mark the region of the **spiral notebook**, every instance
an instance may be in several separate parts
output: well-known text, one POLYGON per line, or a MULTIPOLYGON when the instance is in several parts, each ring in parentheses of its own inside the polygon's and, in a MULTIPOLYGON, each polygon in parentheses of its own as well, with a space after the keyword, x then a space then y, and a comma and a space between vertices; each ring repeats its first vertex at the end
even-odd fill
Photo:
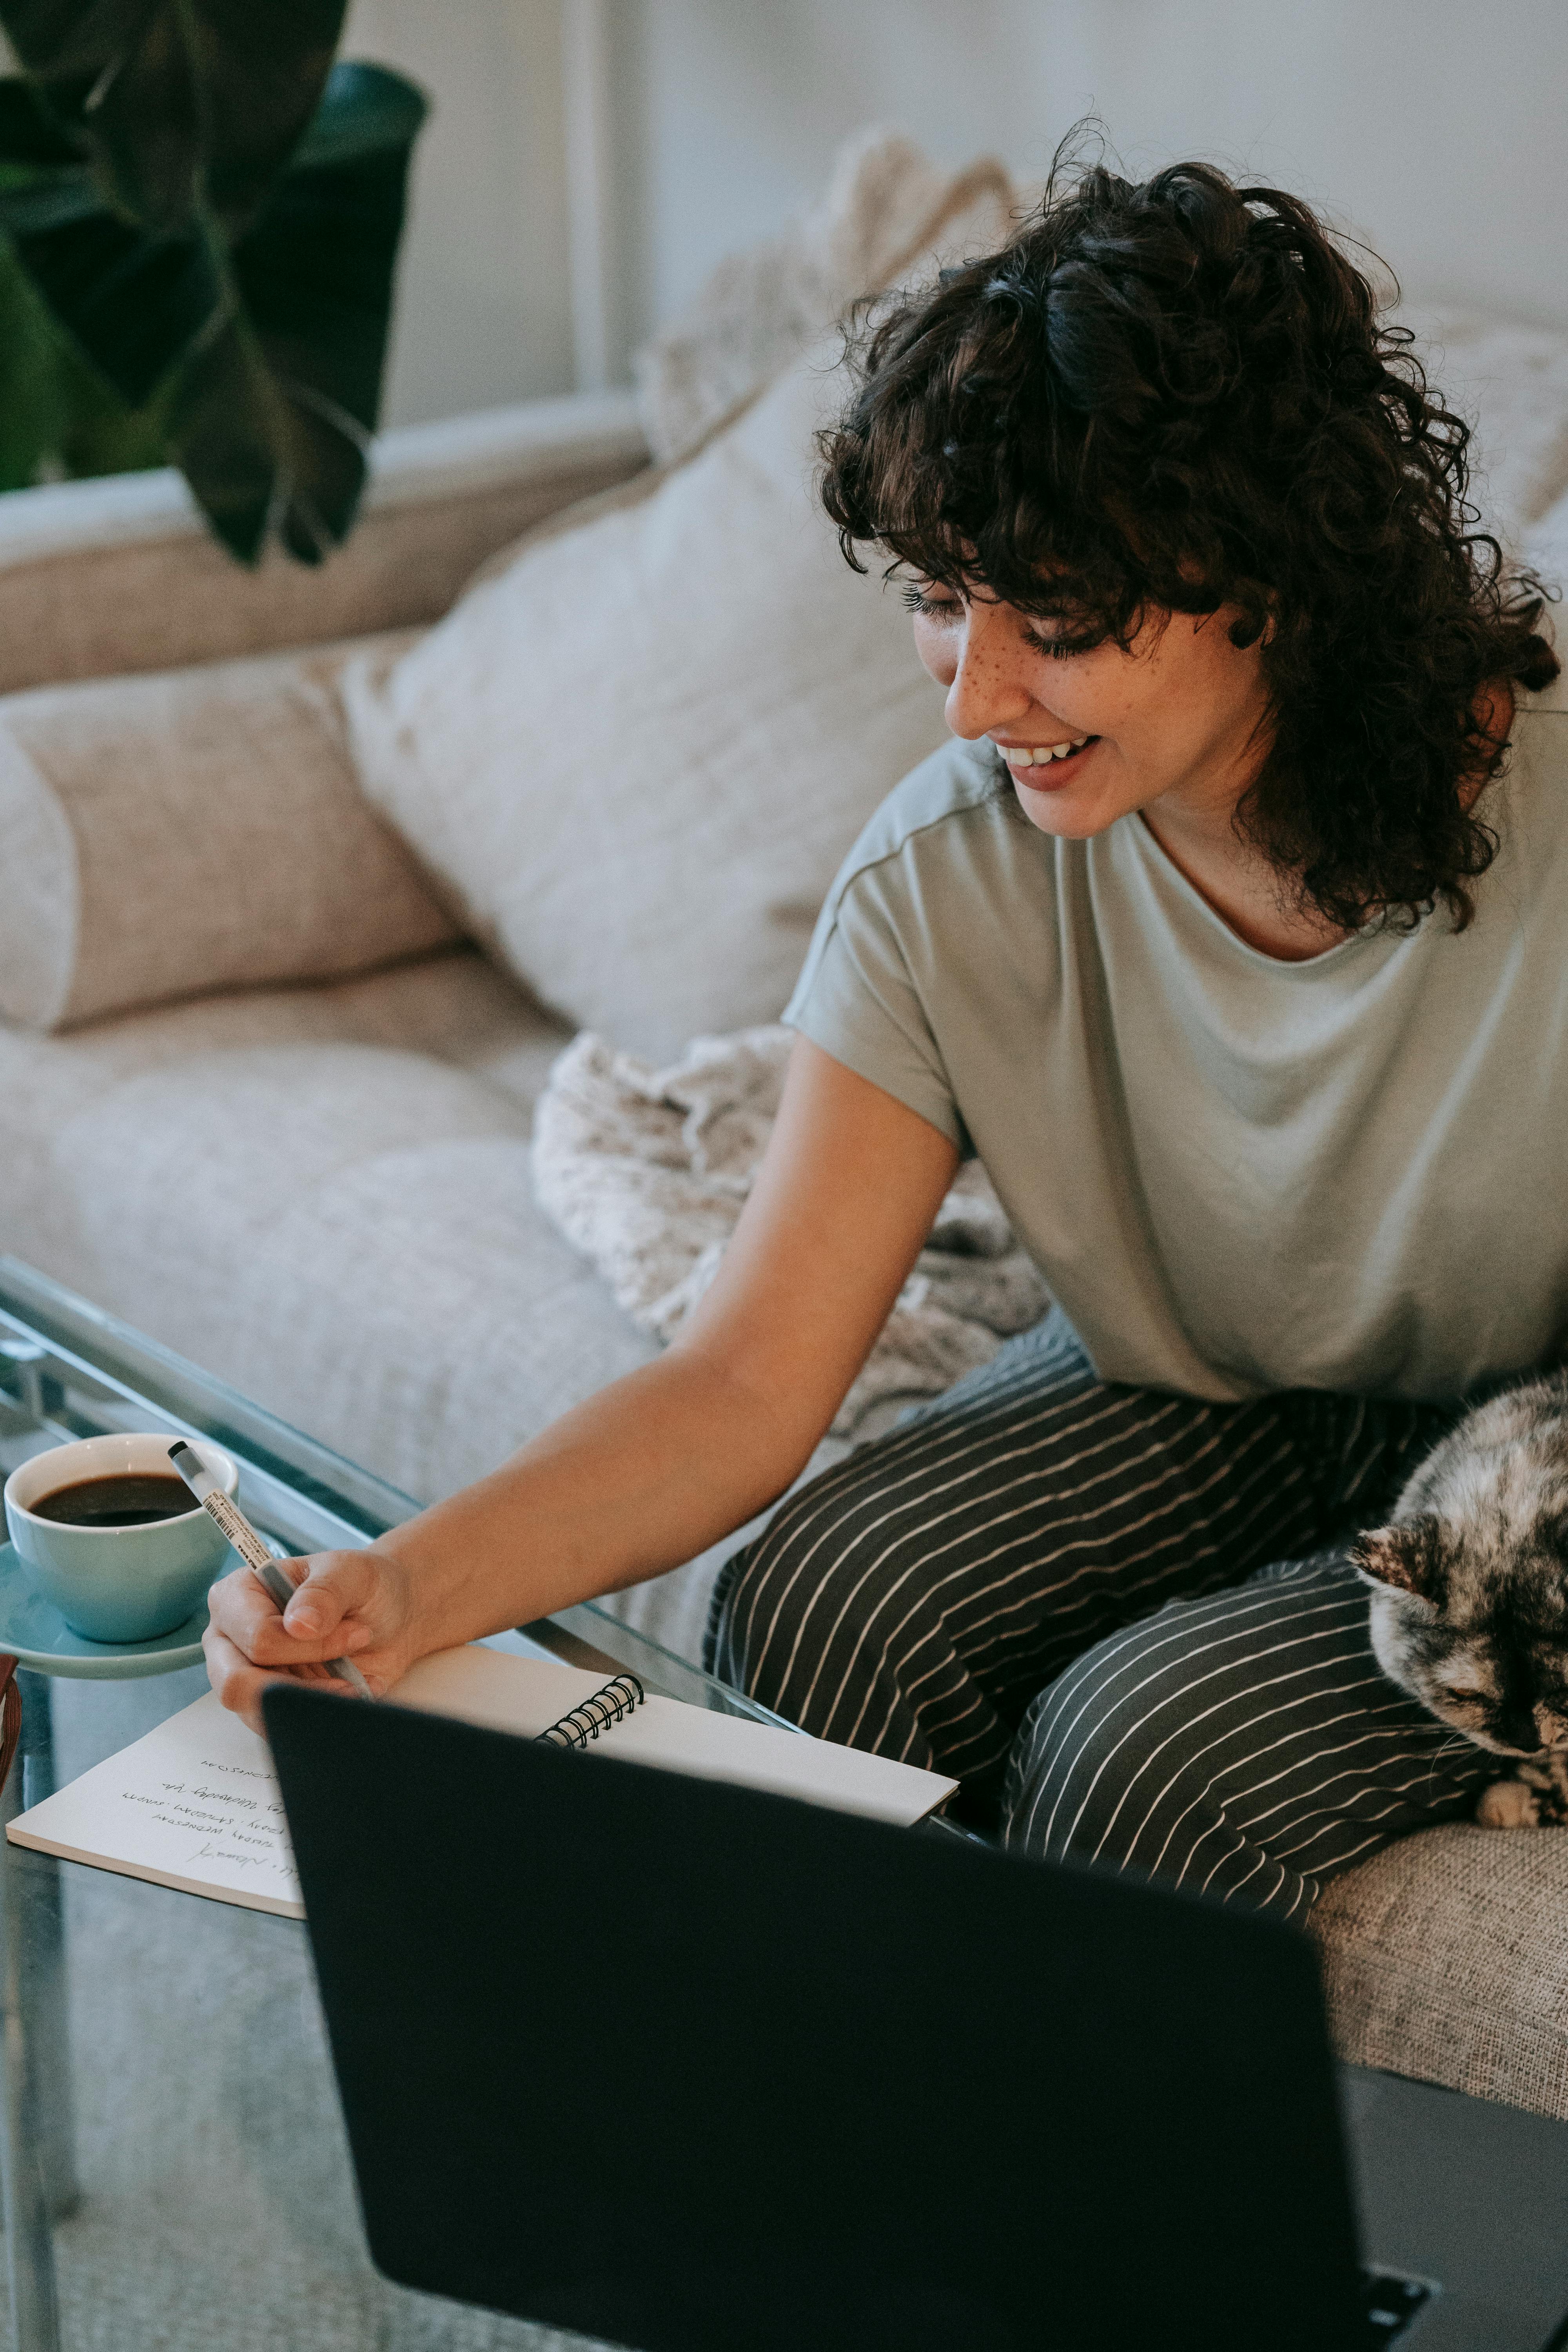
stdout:
MULTIPOLYGON (((647 1693, 630 1674, 612 1677, 475 1644, 428 1655, 391 1693, 392 1701, 570 1748, 774 1791, 901 1825, 921 1819, 953 1791, 957 1782, 923 1769, 647 1693)), ((7 1825, 12 1843, 217 1900, 296 1917, 303 1916, 279 1796, 266 1743, 208 1694, 7 1825)))

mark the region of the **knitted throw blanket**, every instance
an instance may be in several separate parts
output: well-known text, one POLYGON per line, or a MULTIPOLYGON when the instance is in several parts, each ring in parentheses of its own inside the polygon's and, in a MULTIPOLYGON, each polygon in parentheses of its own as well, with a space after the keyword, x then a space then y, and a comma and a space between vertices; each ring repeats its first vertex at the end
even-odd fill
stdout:
MULTIPOLYGON (((602 1276, 623 1310, 661 1341, 670 1340, 710 1280, 751 1187, 778 1107, 792 1033, 778 1025, 697 1039, 673 1065, 658 1071, 584 1032, 556 1062, 535 1112, 531 1162, 538 1203, 602 1276)), ((983 1169, 972 1162, 962 1170, 938 1213, 930 1239, 832 1427, 838 1440, 875 1433, 906 1404, 937 1393, 992 1358, 1005 1338, 1036 1322, 1049 1304, 1040 1275, 1015 1240, 983 1169)))

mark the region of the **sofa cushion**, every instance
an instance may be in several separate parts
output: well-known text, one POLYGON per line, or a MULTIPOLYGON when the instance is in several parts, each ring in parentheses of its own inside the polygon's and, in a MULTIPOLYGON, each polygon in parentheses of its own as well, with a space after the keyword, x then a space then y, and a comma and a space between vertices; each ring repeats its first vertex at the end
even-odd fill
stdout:
POLYGON ((879 799, 942 738, 941 698, 919 668, 898 599, 844 566, 826 522, 812 513, 809 443, 825 390, 819 366, 804 364, 655 497, 531 549, 389 670, 371 658, 349 666, 343 683, 363 781, 372 797, 456 896, 467 925, 548 1003, 654 1061, 672 1059, 689 1036, 774 1020, 783 1008, 836 866, 879 799))
POLYGON ((1491 1832, 1455 1823, 1401 1841, 1330 1884, 1313 1915, 1311 1926, 1321 1943, 1332 2032, 1342 2057, 1568 2120, 1568 1831, 1491 1832))
MULTIPOLYGON (((920 669, 898 597, 847 568, 814 493, 813 430, 843 396, 836 340, 805 356, 687 464, 604 501, 573 530, 549 527, 398 662, 364 658, 344 672, 344 691, 362 772, 371 795, 455 895, 468 926, 554 1008, 656 1061, 671 1058, 695 1033, 742 1028, 778 1017, 836 866, 879 800, 945 735, 940 696, 920 669)), ((989 182, 983 199, 942 222, 942 250, 983 249, 1006 234, 1007 206, 989 182)))
POLYGON ((560 1411, 654 1352, 531 1201, 528 1146, 531 1102, 563 1042, 561 1031, 471 950, 329 987, 258 992, 171 1007, 49 1039, 0 1028, 0 1097, 6 1105, 6 1150, 0 1156, 0 1230, 5 1246, 216 1372, 272 1410, 423 1499, 477 1476, 560 1411))
POLYGON ((1431 381, 1476 432, 1470 449, 1472 493, 1485 522, 1509 542, 1516 542, 1568 487, 1568 333, 1473 311, 1426 312, 1417 310, 1398 314, 1417 334, 1417 350, 1431 381))
MULTIPOLYGON (((1521 552, 1524 560, 1534 566, 1546 586, 1568 592, 1568 495, 1563 496, 1523 532, 1521 552)), ((1562 633, 1554 617, 1552 624, 1560 639, 1562 633)))
POLYGON ((118 1087, 61 1135, 56 1163, 99 1257, 113 1263, 116 1306, 315 1435, 424 1500, 483 1475, 545 1423, 652 1354, 531 1204, 528 1181, 528 1117, 521 1104, 421 1056, 346 1045, 285 1045, 207 1054, 118 1087))
POLYGON ((362 795, 347 752, 335 681, 342 652, 329 647, 138 677, 32 689, 0 703, 0 1017, 40 1030, 86 1022, 131 1006, 227 987, 337 976, 427 950, 458 934, 401 842, 362 795))

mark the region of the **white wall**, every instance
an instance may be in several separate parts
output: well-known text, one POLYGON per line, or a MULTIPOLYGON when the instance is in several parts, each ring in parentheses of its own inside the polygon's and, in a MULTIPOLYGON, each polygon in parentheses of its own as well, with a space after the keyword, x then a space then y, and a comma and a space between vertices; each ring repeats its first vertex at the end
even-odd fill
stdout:
POLYGON ((560 0, 352 0, 342 53, 395 66, 419 83, 433 102, 416 153, 409 226, 401 259, 399 298, 383 418, 395 424, 564 391, 572 383, 564 165, 561 138, 560 0))
POLYGON ((1063 131, 1092 106, 1135 175, 1178 156, 1205 155, 1302 194, 1375 244, 1415 298, 1509 309, 1568 326, 1568 0, 615 0, 626 169, 621 208, 629 306, 641 329, 686 299, 721 253, 771 229, 818 185, 837 142, 868 120, 896 123, 951 164, 984 151, 1000 152, 1021 175, 1037 179, 1063 131))
MULTIPOLYGON (((1024 177, 1038 177, 1068 124, 1095 106, 1133 173, 1184 154, 1205 154, 1300 192, 1364 236, 1394 265, 1413 298, 1508 309, 1568 327, 1568 0, 604 0, 614 61, 616 282, 608 308, 620 366, 637 338, 689 297, 719 256, 774 229, 816 191, 842 137, 869 121, 899 124, 950 164, 996 151, 1024 177)), ((343 47, 411 73, 435 101, 416 162, 385 415, 399 423, 568 389, 573 371, 558 0, 353 0, 343 47)))

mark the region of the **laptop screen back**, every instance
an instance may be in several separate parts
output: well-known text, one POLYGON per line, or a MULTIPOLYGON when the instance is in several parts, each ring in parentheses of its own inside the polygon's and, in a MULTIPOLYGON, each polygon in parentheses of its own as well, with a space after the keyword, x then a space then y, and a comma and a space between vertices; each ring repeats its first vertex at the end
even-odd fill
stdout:
POLYGON ((1305 1938, 1268 1922, 1152 1889, 416 1714, 279 1687, 266 1699, 373 2257, 397 2282, 656 2352, 973 2352, 1158 2344, 1163 2352, 1328 2352, 1357 2343, 1354 2242, 1314 1959, 1305 1938))

